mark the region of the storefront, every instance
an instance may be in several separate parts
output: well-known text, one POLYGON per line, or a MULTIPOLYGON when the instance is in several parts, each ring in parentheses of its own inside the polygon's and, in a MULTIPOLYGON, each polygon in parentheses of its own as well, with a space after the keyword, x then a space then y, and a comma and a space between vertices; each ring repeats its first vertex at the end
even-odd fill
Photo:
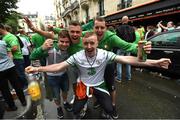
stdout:
POLYGON ((124 9, 120 10, 115 13, 108 15, 105 16, 105 18, 107 25, 116 25, 121 23, 121 20, 122 16, 127 15, 131 21, 133 25, 153 25, 157 24, 160 20, 164 21, 164 23, 171 20, 172 21, 175 23, 180 22, 179 18, 180 14, 180 0, 153 0, 153 1, 145 3, 140 5, 134 6, 124 9))

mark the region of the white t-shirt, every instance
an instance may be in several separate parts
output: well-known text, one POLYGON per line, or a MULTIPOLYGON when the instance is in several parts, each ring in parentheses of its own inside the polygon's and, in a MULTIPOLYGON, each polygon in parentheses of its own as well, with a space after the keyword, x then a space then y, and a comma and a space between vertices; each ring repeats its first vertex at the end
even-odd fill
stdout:
POLYGON ((12 60, 8 55, 7 50, 7 43, 6 45, 5 41, 0 40, 0 71, 3 71, 11 68, 15 66, 12 60))
POLYGON ((71 65, 76 65, 79 71, 79 75, 78 80, 80 80, 87 86, 97 86, 104 82, 104 74, 105 68, 108 62, 114 61, 114 59, 116 56, 117 55, 112 52, 101 49, 97 49, 97 55, 91 58, 85 55, 85 50, 82 50, 76 53, 66 60, 67 63, 71 65))
MULTIPOLYGON (((52 49, 48 50, 48 57, 46 57, 46 65, 49 65, 59 63, 67 59, 68 58, 68 54, 67 51, 61 51, 60 49, 56 49, 54 46, 52 49)), ((47 72, 47 75, 52 76, 59 76, 63 75, 66 71, 61 71, 63 72, 52 72, 54 73, 50 72, 47 72)))
POLYGON ((25 55, 29 55, 29 52, 28 48, 31 44, 30 43, 26 38, 19 36, 24 45, 22 49, 22 54, 25 55))

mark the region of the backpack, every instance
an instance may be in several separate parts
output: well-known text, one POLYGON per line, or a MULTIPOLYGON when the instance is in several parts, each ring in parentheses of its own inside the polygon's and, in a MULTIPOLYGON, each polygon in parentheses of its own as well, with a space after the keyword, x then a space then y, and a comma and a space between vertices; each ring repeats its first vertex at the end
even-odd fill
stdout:
POLYGON ((126 24, 124 24, 118 27, 116 32, 119 37, 127 42, 131 42, 130 43, 134 42, 136 38, 135 31, 136 30, 132 29, 134 28, 126 24))
POLYGON ((16 36, 20 45, 21 50, 24 46, 23 42, 22 41, 19 36, 16 36))

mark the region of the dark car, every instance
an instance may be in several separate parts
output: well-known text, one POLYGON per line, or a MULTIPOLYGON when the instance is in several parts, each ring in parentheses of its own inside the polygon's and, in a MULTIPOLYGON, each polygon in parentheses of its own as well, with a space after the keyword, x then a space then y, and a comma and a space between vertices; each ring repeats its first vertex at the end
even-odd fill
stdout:
POLYGON ((161 73, 166 76, 174 78, 180 78, 180 30, 176 29, 176 30, 169 31, 160 33, 153 36, 147 39, 147 41, 151 41, 152 43, 152 49, 151 54, 148 55, 148 58, 154 59, 165 58, 170 58, 172 62, 172 64, 170 64, 169 69, 166 70, 157 68, 149 68, 153 71, 156 71, 161 73))

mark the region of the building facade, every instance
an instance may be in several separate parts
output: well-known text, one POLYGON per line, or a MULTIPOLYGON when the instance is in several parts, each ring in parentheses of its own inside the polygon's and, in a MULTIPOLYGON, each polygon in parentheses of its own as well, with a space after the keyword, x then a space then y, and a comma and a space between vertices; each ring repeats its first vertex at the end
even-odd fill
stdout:
POLYGON ((124 15, 128 15, 132 24, 136 26, 143 25, 141 26, 154 25, 158 25, 156 24, 160 21, 163 21, 163 24, 166 25, 168 21, 173 21, 176 25, 179 21, 180 9, 180 1, 178 0, 151 0, 139 4, 133 5, 132 6, 107 15, 104 17, 106 21, 107 25, 117 25, 121 23, 121 19, 124 15))
POLYGON ((113 15, 122 11, 125 11, 132 7, 140 5, 148 2, 155 1, 161 1, 159 0, 112 0, 114 1, 110 0, 54 0, 55 12, 56 25, 61 23, 65 25, 66 26, 68 26, 70 20, 78 20, 82 23, 86 23, 88 20, 92 19, 97 16, 102 16, 106 18, 107 16, 111 16, 113 13, 113 15))
MULTIPOLYGON (((38 17, 39 19, 38 13, 33 14, 29 13, 30 14, 26 14, 22 15, 27 17, 32 21, 33 25, 34 25, 39 28, 40 26, 39 21, 38 17)), ((24 19, 19 19, 18 23, 20 27, 24 29, 26 32, 33 32, 28 28, 27 24, 24 23, 24 19)))
MULTIPOLYGON (((33 25, 38 28, 44 30, 46 30, 46 26, 51 25, 51 26, 55 25, 55 17, 54 19, 53 15, 47 16, 39 16, 38 13, 33 14, 29 13, 30 14, 23 14, 23 16, 25 16, 29 18, 32 22, 33 25)), ((18 23, 21 28, 22 28, 27 32, 32 32, 28 27, 26 23, 24 23, 24 19, 19 19, 18 23)))

